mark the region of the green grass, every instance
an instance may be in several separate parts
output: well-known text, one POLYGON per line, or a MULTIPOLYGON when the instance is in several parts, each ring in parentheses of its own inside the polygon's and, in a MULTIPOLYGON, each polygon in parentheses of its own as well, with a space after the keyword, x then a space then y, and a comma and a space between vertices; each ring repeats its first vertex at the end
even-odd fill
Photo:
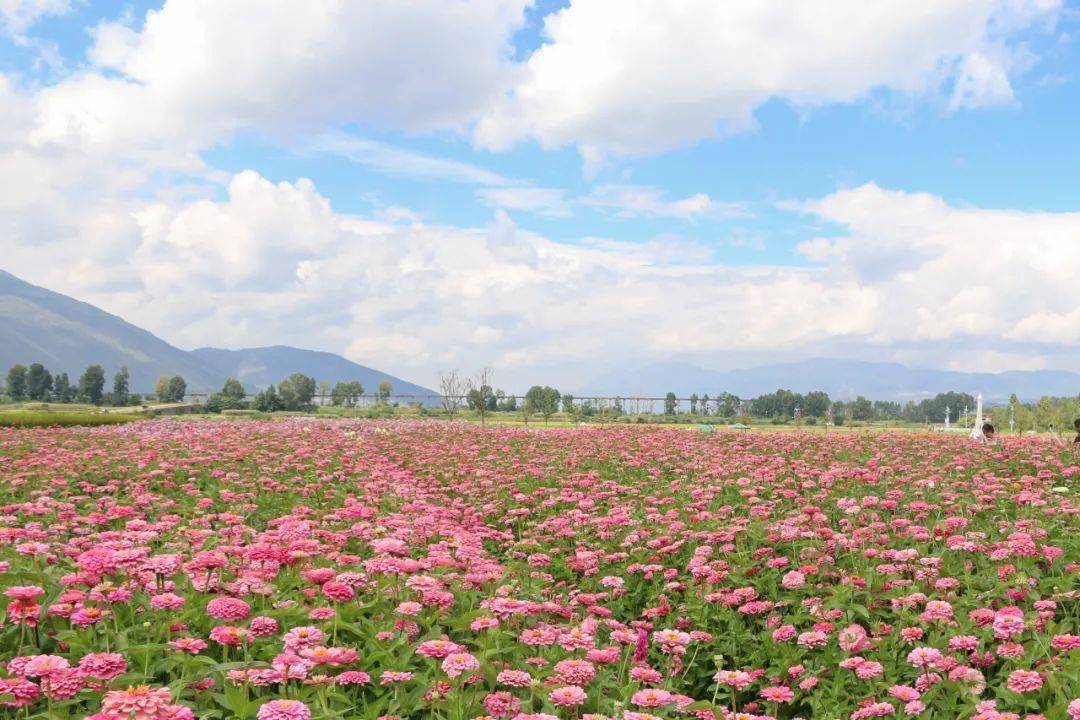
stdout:
POLYGON ((70 426, 89 426, 119 424, 144 419, 148 416, 128 413, 103 413, 72 411, 55 412, 47 411, 8 411, 0 413, 0 427, 14 427, 18 428, 37 427, 70 426))

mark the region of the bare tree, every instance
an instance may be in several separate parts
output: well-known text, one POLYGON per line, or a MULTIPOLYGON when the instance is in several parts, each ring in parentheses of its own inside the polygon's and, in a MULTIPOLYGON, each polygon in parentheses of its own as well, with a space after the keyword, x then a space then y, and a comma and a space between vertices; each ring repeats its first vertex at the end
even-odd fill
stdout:
POLYGON ((485 367, 479 371, 475 380, 471 379, 467 381, 468 391, 466 397, 468 405, 479 413, 482 425, 486 423, 486 416, 490 402, 494 400, 494 393, 490 385, 490 378, 491 370, 485 367))
POLYGON ((462 397, 465 393, 465 384, 459 376, 457 369, 439 374, 439 386, 442 406, 452 420, 461 405, 462 397))

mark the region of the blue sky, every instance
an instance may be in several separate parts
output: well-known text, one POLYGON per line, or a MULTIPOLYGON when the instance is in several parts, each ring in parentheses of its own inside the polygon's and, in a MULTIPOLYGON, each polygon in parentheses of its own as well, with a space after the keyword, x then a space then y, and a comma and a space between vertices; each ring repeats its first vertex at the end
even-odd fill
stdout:
MULTIPOLYGON (((1071 366, 1078 359, 1074 301, 1039 295, 996 324, 970 319, 939 328, 933 308, 964 304, 963 296, 936 297, 920 316, 918 282, 936 287, 947 275, 1001 274, 1025 240, 999 230, 1030 221, 1042 245, 1014 282, 1046 285, 1040 252, 1075 260, 1076 237, 1060 229, 1079 209, 1080 13, 1066 2, 951 0, 875 22, 849 13, 786 27, 784 3, 720 9, 689 2, 682 18, 634 3, 484 0, 459 13, 455 4, 421 4, 405 18, 389 5, 370 11, 335 7, 332 22, 317 22, 293 5, 293 24, 260 18, 247 25, 241 3, 18 0, 4 20, 0 69, 26 124, 3 130, 46 163, 43 142, 85 174, 76 191, 60 182, 40 188, 41 199, 62 197, 73 217, 94 216, 70 240, 86 254, 48 271, 20 261, 40 239, 20 235, 9 254, 14 270, 126 314, 181 344, 205 345, 226 326, 238 328, 233 345, 280 341, 319 346, 374 365, 403 364, 426 380, 441 366, 490 364, 514 379, 558 367, 565 376, 610 370, 595 336, 626 331, 585 276, 568 281, 559 267, 623 267, 658 297, 673 296, 666 283, 775 284, 780 305, 812 294, 844 307, 861 322, 824 327, 810 340, 783 320, 752 341, 674 343, 662 331, 636 338, 630 362, 690 360, 713 367, 831 352, 947 367, 937 344, 945 337, 981 348, 991 368, 1071 366), (491 314, 453 305, 445 288, 421 308, 368 295, 379 284, 330 275, 373 233, 406 253, 384 259, 383 276, 430 261, 439 269, 428 281, 461 273, 437 258, 445 243, 485 236, 489 277, 511 277, 533 291, 583 284, 561 307, 599 308, 578 348, 561 354, 550 349, 559 321, 529 308, 491 314), (168 262, 206 267, 223 257, 284 279, 272 289, 241 275, 206 277, 214 311, 159 307, 147 281, 117 293, 110 282, 64 279, 120 252, 136 278, 165 274, 168 262), (311 306, 303 285, 316 279, 358 289, 330 316, 338 325, 310 338, 297 322, 237 322, 255 291, 283 314, 311 306), (326 212, 327 236, 269 241, 242 216, 244 191, 287 209, 301 195, 304 209, 280 222, 302 236, 326 212), (894 315, 893 306, 910 308, 919 330, 907 338, 864 312, 894 315), (222 250, 181 234, 220 221, 222 250), (392 29, 340 43, 333 24, 392 29), (430 348, 466 327, 478 328, 458 352, 430 348), (84 236, 95 224, 124 229, 97 244, 84 236), (994 263, 973 262, 980 242, 993 244, 994 263), (845 37, 845 24, 859 25, 862 37, 845 37), (356 308, 361 305, 386 313, 377 319, 356 308)), ((723 336, 714 316, 764 315, 736 298, 702 295, 699 310, 678 308, 686 337, 723 336)), ((359 254, 372 259, 389 250, 376 244, 359 254)), ((30 228, 33 197, 18 208, 30 228)))

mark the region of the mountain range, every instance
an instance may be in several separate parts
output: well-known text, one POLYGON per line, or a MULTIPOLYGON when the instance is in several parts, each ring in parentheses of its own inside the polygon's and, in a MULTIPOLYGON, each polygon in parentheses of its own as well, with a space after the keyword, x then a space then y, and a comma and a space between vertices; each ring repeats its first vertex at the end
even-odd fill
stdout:
POLYGON ((582 396, 628 396, 661 397, 669 391, 681 397, 729 392, 744 398, 753 397, 782 388, 796 392, 823 390, 836 400, 850 400, 859 395, 876 400, 915 401, 943 392, 954 391, 981 394, 988 403, 1004 402, 1014 392, 1023 401, 1033 401, 1044 395, 1071 396, 1080 393, 1080 374, 1060 370, 1015 371, 996 373, 975 373, 908 367, 897 363, 871 362, 831 358, 817 358, 804 361, 725 371, 716 371, 684 363, 662 363, 618 372, 593 380, 578 393, 582 396))
MULTIPOLYGON (((73 382, 89 364, 101 364, 109 376, 122 365, 128 365, 133 392, 150 392, 159 376, 179 374, 186 379, 190 391, 218 390, 228 376, 238 378, 250 393, 298 372, 329 382, 358 380, 372 394, 383 379, 392 383, 395 395, 436 395, 434 391, 379 370, 359 365, 336 354, 278 345, 234 350, 207 347, 185 352, 149 332, 89 304, 31 284, 0 270, 0 374, 13 364, 39 362, 54 373, 67 371, 73 382)), ((824 389, 834 399, 847 400, 860 395, 874 399, 903 401, 916 400, 949 390, 982 394, 989 403, 1004 401, 1014 392, 1023 400, 1035 400, 1044 395, 1066 396, 1080 394, 1080 374, 1058 370, 973 373, 909 367, 892 363, 822 358, 720 372, 685 363, 661 363, 609 374, 578 389, 577 396, 659 397, 670 391, 681 397, 730 392, 746 399, 781 388, 799 392, 824 389)))
POLYGON ((367 393, 374 393, 382 379, 391 382, 394 394, 434 395, 433 391, 376 369, 363 366, 331 353, 279 346, 233 350, 205 348, 185 352, 145 330, 89 304, 26 282, 0 269, 0 374, 13 364, 40 362, 53 373, 67 372, 73 383, 88 365, 101 364, 109 378, 122 365, 128 366, 132 392, 150 392, 161 375, 182 375, 191 391, 215 391, 230 377, 238 378, 250 392, 280 381, 293 372, 301 372, 323 382, 360 381, 367 393))

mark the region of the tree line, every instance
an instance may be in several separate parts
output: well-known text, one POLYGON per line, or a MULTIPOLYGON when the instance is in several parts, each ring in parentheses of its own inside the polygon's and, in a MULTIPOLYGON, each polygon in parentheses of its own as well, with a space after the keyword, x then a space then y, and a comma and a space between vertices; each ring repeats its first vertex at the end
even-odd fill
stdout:
MULTIPOLYGON (((111 391, 107 391, 106 372, 100 364, 90 365, 73 384, 65 372, 53 374, 39 362, 28 365, 14 364, 8 371, 4 388, 6 400, 13 402, 84 403, 98 405, 125 406, 142 404, 148 398, 130 391, 130 372, 125 364, 113 375, 111 391)), ((247 394, 242 384, 236 378, 227 378, 220 391, 210 394, 205 405, 209 412, 250 408, 267 412, 279 410, 304 410, 312 407, 318 385, 313 378, 298 372, 256 394, 250 402, 246 401, 247 394)), ((156 381, 153 398, 162 403, 181 403, 187 395, 187 381, 180 375, 163 375, 156 381)), ((331 405, 355 408, 364 393, 364 386, 358 381, 337 382, 330 391, 331 405)), ((376 403, 388 405, 394 387, 386 380, 379 382, 376 403)))
POLYGON ((90 365, 73 384, 66 372, 52 373, 40 363, 35 362, 29 365, 16 364, 9 368, 4 387, 6 398, 12 402, 35 401, 40 402, 106 404, 118 406, 137 405, 143 401, 141 395, 130 392, 130 374, 127 367, 123 366, 113 375, 111 391, 106 392, 106 374, 101 365, 90 365))
MULTIPOLYGON (((850 401, 833 400, 825 391, 812 391, 804 394, 785 389, 779 389, 773 392, 746 399, 725 391, 712 398, 707 394, 690 396, 688 414, 719 417, 731 419, 742 416, 751 416, 761 418, 794 419, 797 413, 801 418, 817 420, 832 418, 834 422, 841 423, 846 420, 866 421, 943 422, 947 407, 951 423, 957 422, 964 411, 974 412, 976 401, 971 394, 955 392, 940 393, 931 398, 904 403, 882 400, 871 400, 861 395, 850 401)), ((674 393, 668 392, 664 402, 664 414, 671 415, 680 414, 679 402, 674 393)))
MULTIPOLYGON (((249 408, 262 412, 311 410, 314 406, 314 400, 320 384, 313 378, 297 371, 278 383, 274 384, 255 394, 250 403, 245 402, 245 394, 239 382, 232 378, 227 380, 221 391, 210 396, 206 404, 208 410, 215 413, 224 410, 249 408)), ((334 384, 329 394, 331 406, 352 408, 358 406, 366 390, 359 381, 342 381, 334 384)), ((389 405, 394 386, 388 381, 384 380, 378 384, 375 400, 377 405, 389 405)))

